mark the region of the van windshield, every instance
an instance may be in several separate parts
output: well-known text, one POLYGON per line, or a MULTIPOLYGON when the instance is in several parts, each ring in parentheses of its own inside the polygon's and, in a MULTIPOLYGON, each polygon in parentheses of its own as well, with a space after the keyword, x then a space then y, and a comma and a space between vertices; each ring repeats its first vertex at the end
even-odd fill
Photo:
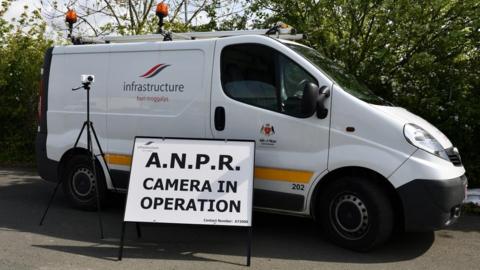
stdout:
POLYGON ((369 103, 380 105, 392 105, 392 104, 378 96, 377 96, 366 86, 360 82, 352 75, 348 73, 342 68, 331 60, 327 58, 317 51, 311 48, 304 46, 288 43, 284 43, 285 45, 304 57, 327 75, 337 84, 343 89, 359 99, 369 103))

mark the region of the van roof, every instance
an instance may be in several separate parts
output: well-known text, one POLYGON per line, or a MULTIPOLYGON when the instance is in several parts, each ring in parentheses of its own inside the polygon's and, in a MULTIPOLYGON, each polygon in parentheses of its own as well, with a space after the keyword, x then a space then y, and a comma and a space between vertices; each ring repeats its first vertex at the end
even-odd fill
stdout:
MULTIPOLYGON (((114 42, 110 43, 102 42, 73 45, 68 45, 56 46, 52 54, 87 53, 105 53, 115 51, 154 51, 159 49, 159 45, 167 43, 170 44, 177 44, 180 48, 184 46, 190 46, 194 43, 200 47, 204 44, 208 44, 214 42, 219 39, 238 38, 238 36, 227 36, 225 37, 217 37, 198 39, 182 39, 165 42, 166 41, 153 40, 149 40, 129 42, 114 42)), ((256 37, 271 38, 283 43, 292 44, 299 44, 299 43, 289 40, 282 39, 274 36, 266 35, 251 34, 249 35, 239 35, 246 39, 249 37, 256 37)))

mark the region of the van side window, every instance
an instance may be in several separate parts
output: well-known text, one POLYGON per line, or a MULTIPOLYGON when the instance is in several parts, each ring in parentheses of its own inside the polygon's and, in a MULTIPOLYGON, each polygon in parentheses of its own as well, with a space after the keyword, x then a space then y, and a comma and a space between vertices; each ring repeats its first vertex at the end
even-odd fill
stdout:
POLYGON ((275 55, 268 47, 249 44, 244 45, 236 45, 225 48, 222 53, 221 73, 223 88, 227 95, 236 100, 259 107, 270 110, 277 111, 279 107, 277 96, 277 90, 275 80, 275 55))
POLYGON ((241 44, 237 45, 231 45, 224 48, 221 55, 221 79, 223 89, 227 96, 238 101, 254 106, 277 112, 299 117, 303 117, 301 111, 302 98, 304 85, 308 82, 312 82, 317 83, 316 80, 298 65, 287 57, 271 48, 263 45, 255 44, 241 44))
POLYGON ((279 55, 279 60, 281 72, 281 88, 281 96, 280 94, 281 102, 281 108, 283 113, 294 116, 301 116, 302 114, 301 106, 303 97, 303 91, 306 84, 310 82, 314 83, 318 85, 318 82, 309 74, 302 68, 294 62, 288 58, 280 54, 279 55))

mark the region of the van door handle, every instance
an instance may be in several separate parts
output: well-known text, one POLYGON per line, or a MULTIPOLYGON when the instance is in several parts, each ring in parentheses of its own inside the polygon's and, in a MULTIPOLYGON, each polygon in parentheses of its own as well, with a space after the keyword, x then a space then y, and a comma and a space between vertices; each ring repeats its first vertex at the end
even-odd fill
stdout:
POLYGON ((215 129, 218 131, 223 131, 225 127, 225 111, 224 107, 216 107, 215 112, 214 119, 215 129))

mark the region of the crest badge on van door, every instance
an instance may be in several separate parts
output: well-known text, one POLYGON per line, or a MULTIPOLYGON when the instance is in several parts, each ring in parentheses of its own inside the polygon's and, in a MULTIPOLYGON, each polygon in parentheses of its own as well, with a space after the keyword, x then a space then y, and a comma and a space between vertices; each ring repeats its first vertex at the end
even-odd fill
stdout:
POLYGON ((275 146, 277 142, 277 141, 270 137, 276 134, 275 129, 273 125, 269 123, 266 123, 261 126, 260 132, 263 136, 264 137, 259 139, 260 145, 265 146, 275 146))
POLYGON ((264 135, 268 137, 276 133, 275 132, 273 125, 267 123, 267 124, 262 125, 260 132, 264 135))

